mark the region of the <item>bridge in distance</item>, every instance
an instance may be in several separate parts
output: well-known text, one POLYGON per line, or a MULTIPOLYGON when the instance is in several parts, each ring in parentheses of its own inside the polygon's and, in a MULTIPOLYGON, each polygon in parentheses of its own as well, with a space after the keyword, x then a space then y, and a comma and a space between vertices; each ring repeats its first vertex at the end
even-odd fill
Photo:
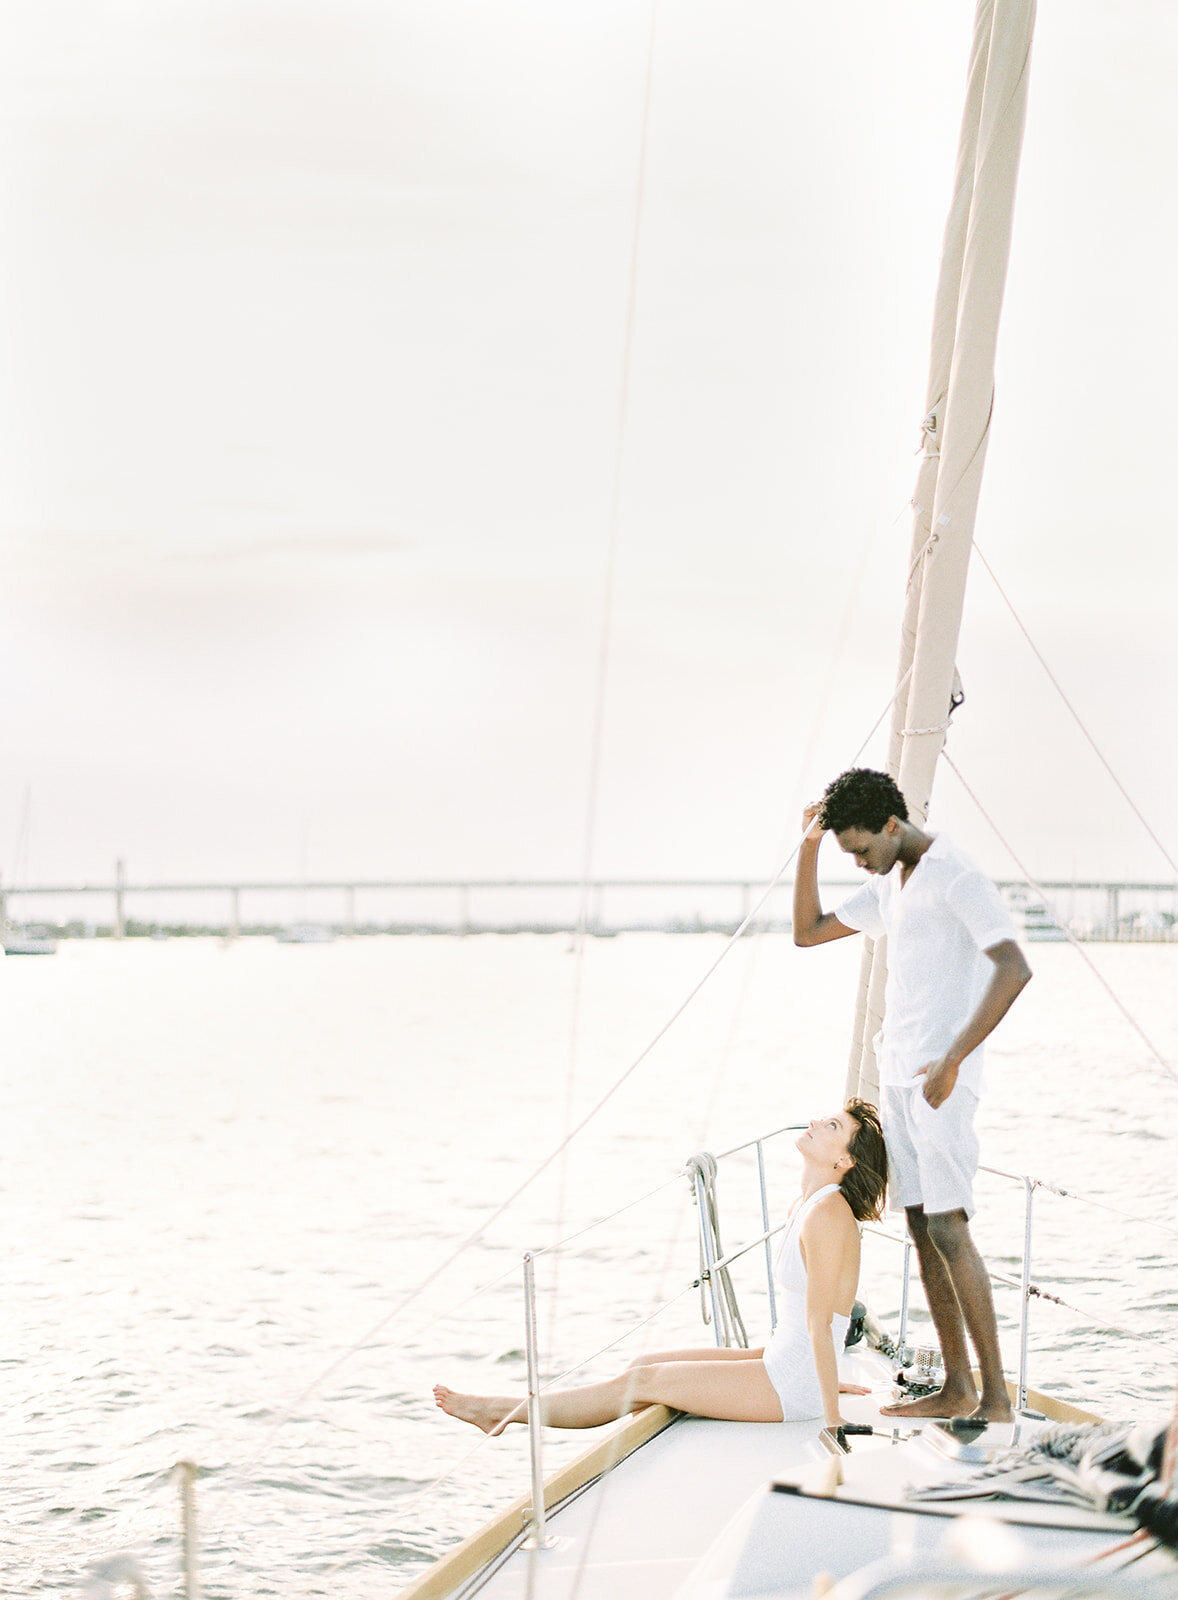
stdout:
MULTIPOLYGON (((597 878, 586 884, 572 878, 364 878, 183 882, 130 880, 121 861, 110 881, 0 886, 0 920, 27 923, 35 919, 118 936, 170 926, 228 934, 310 922, 345 933, 389 931, 455 933, 572 930, 582 923, 593 934, 642 928, 671 931, 726 930, 736 927, 765 893, 765 881, 744 877, 704 878, 597 878)), ((1171 882, 1080 880, 1028 882, 1010 879, 997 884, 1014 907, 1032 908, 1040 929, 1059 921, 1090 938, 1178 937, 1178 885, 1171 882)), ((758 913, 757 923, 787 928, 792 880, 781 881, 758 913)), ((863 879, 824 878, 824 888, 837 896, 863 879)))

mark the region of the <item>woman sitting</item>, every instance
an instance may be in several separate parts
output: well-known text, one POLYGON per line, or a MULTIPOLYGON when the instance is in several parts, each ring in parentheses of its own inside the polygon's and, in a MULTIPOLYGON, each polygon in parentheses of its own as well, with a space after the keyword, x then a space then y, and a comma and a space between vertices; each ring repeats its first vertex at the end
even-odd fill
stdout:
MULTIPOLYGON (((774 1270, 779 1286, 777 1326, 765 1348, 750 1349, 717 1348, 676 1350, 643 1356, 617 1378, 552 1393, 539 1401, 544 1424, 567 1428, 596 1427, 655 1404, 706 1417, 739 1421, 776 1422, 822 1417, 830 1429, 842 1425, 838 1394, 870 1392, 861 1386, 840 1384, 837 1366, 857 1288, 860 1257, 860 1222, 880 1216, 886 1184, 886 1154, 877 1111, 868 1103, 855 1098, 842 1111, 811 1122, 795 1143, 803 1161, 800 1195, 775 1253, 774 1270)), ((434 1390, 436 1404, 447 1413, 496 1435, 510 1422, 528 1421, 527 1398, 460 1394, 440 1384, 434 1390)))

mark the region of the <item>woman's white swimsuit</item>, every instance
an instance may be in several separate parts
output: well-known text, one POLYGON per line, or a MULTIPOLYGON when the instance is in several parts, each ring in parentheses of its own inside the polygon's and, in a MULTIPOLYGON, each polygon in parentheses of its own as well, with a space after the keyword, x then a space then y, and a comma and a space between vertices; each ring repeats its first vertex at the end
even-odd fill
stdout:
MULTIPOLYGON (((777 1282, 777 1325, 762 1355, 767 1374, 780 1400, 784 1420, 793 1421, 822 1416, 823 1408, 811 1342, 806 1324, 806 1271, 800 1248, 800 1233, 803 1221, 815 1204, 841 1186, 832 1183, 817 1190, 797 1207, 783 1233, 774 1258, 774 1275, 777 1282)), ((844 1347, 849 1318, 836 1312, 832 1317, 831 1331, 836 1357, 844 1347)))

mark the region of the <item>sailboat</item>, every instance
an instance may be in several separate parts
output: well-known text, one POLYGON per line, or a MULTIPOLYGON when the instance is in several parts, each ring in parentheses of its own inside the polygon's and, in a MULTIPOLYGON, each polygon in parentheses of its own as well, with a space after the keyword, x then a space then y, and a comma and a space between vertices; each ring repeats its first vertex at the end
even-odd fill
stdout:
MULTIPOLYGON (((903 1325, 895 1337, 863 1331, 841 1359, 840 1377, 873 1387, 876 1396, 845 1400, 852 1436, 835 1437, 811 1423, 745 1424, 678 1416, 656 1405, 625 1421, 546 1483, 540 1471, 541 1429, 532 1423, 532 1485, 516 1504, 435 1563, 404 1591, 405 1600, 516 1596, 701 1600, 806 1593, 861 1597, 933 1589, 1012 1593, 1030 1589, 1178 1592, 1176 1559, 1126 1509, 1153 1473, 1153 1503, 1173 1494, 1174 1425, 1111 1439, 1092 1412, 1036 1392, 1027 1385, 1025 1315, 1021 1360, 1011 1388, 1017 1420, 998 1428, 900 1423, 880 1415, 878 1393, 907 1361, 909 1379, 930 1375, 937 1353, 911 1350, 903 1325), (1086 1492, 1057 1493, 1062 1481, 1086 1482, 1086 1492)), ((1024 121, 1035 7, 1032 0, 980 0, 976 13, 954 182, 934 309, 932 350, 887 762, 919 826, 924 820, 951 717, 964 699, 955 656, 975 517, 993 409, 993 370, 1024 121)), ((872 1043, 882 1018, 886 951, 866 946, 847 1082, 847 1093, 878 1098, 878 1072, 872 1043)), ((718 1342, 732 1336, 713 1180, 701 1167, 695 1171, 705 1286, 718 1342)), ((1030 1187, 1021 1281, 1024 1308, 1030 1300, 1030 1187)), ((533 1338, 529 1338, 529 1393, 538 1394, 533 1338)))
MULTIPOLYGON (((38 925, 15 924, 9 920, 7 896, 15 884, 6 891, 0 887, 0 944, 6 956, 25 955, 50 955, 56 953, 57 944, 46 928, 38 925)), ((32 802, 31 789, 26 787, 14 858, 16 865, 15 877, 18 883, 26 863, 28 845, 32 802)))
POLYGON ((23 955, 50 955, 56 953, 57 943, 45 929, 36 925, 17 929, 5 924, 3 934, 3 948, 6 956, 23 955))

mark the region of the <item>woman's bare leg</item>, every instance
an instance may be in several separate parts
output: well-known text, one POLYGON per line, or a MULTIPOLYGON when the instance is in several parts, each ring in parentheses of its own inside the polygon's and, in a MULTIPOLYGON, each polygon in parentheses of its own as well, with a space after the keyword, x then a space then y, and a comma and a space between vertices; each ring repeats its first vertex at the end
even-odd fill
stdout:
MULTIPOLYGON (((782 1421, 780 1401, 760 1359, 741 1352, 746 1359, 735 1358, 735 1352, 719 1352, 719 1358, 706 1359, 692 1351, 686 1360, 637 1365, 613 1379, 547 1395, 541 1401, 541 1419, 546 1425, 565 1428, 597 1427, 656 1403, 697 1415, 739 1421, 782 1421)), ((492 1433, 500 1432, 510 1421, 527 1421, 528 1403, 514 1396, 475 1396, 455 1393, 444 1386, 435 1387, 435 1403, 446 1412, 492 1433)))
POLYGON ((636 1397, 645 1404, 660 1403, 691 1414, 725 1420, 760 1422, 781 1422, 782 1406, 758 1352, 716 1351, 711 1359, 701 1358, 638 1366, 625 1376, 637 1378, 636 1397))
POLYGON ((629 1364, 631 1368, 686 1361, 746 1360, 763 1358, 763 1346, 751 1349, 718 1347, 712 1346, 644 1353, 629 1364))

